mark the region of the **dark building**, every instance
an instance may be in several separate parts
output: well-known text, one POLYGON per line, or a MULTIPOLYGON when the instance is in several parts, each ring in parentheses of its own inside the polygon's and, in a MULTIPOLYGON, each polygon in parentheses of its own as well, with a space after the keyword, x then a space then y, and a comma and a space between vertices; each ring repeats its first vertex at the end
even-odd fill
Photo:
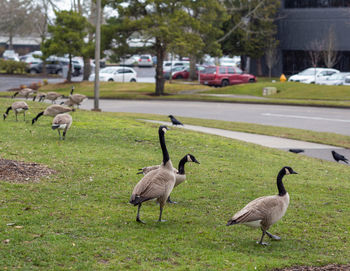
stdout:
MULTIPOLYGON (((350 0, 281 0, 281 9, 277 23, 278 27, 279 53, 279 62, 273 69, 273 75, 278 76, 282 73, 288 75, 296 73, 304 69, 312 66, 310 51, 316 51, 325 50, 330 41, 334 41, 334 48, 337 53, 337 60, 334 68, 344 71, 350 71, 350 0)), ((317 66, 322 67, 326 66, 322 56, 321 55, 317 66)), ((253 60, 252 65, 252 72, 255 73, 256 68, 253 60)), ((267 68, 264 66, 264 73, 267 74, 267 68)))

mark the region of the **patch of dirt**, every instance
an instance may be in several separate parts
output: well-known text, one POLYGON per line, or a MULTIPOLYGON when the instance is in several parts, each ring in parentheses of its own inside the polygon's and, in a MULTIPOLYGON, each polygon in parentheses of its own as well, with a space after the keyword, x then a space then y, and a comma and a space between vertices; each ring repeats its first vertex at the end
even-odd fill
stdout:
POLYGON ((41 178, 55 173, 55 171, 47 167, 47 166, 35 163, 29 163, 13 160, 9 160, 0 158, 0 179, 5 181, 18 183, 33 182, 38 182, 41 178))
POLYGON ((306 266, 302 266, 292 267, 281 269, 275 269, 272 271, 350 271, 350 265, 345 265, 329 264, 329 265, 321 267, 306 266))

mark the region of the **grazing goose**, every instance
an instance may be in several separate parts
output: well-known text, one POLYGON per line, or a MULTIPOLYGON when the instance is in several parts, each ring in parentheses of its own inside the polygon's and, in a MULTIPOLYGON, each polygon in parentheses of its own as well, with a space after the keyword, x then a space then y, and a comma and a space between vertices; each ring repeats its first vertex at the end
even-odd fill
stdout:
POLYGON ((23 88, 25 89, 21 89, 21 90, 14 93, 12 97, 13 98, 17 96, 18 95, 19 95, 26 98, 27 100, 29 96, 30 95, 36 92, 37 91, 29 88, 23 88))
POLYGON ((289 203, 289 194, 285 189, 283 184, 282 179, 285 175, 294 174, 298 174, 290 167, 283 167, 279 172, 277 178, 277 185, 279 193, 278 195, 261 197, 254 200, 249 203, 242 209, 235 214, 232 219, 228 221, 227 226, 238 224, 244 224, 244 225, 256 228, 260 227, 262 231, 262 237, 258 243, 262 245, 267 245, 267 243, 263 243, 263 239, 265 234, 266 234, 271 238, 275 240, 280 240, 281 238, 277 236, 273 235, 267 231, 271 226, 283 217, 288 207, 289 203))
MULTIPOLYGON (((187 154, 179 161, 178 170, 175 168, 173 168, 174 174, 175 172, 176 182, 174 188, 186 180, 185 169, 185 163, 188 162, 194 162, 200 164, 193 155, 189 154, 187 154)), ((151 166, 142 168, 140 172, 137 173, 139 174, 143 174, 145 175, 154 170, 158 169, 160 166, 161 165, 157 165, 155 166, 151 166)), ((169 196, 167 200, 170 203, 176 203, 178 202, 171 201, 170 196, 169 196)))
POLYGON ((5 120, 7 118, 8 114, 11 109, 14 111, 16 117, 16 121, 18 121, 17 114, 22 113, 23 113, 24 117, 24 122, 25 120, 25 111, 29 109, 29 108, 26 102, 22 101, 17 101, 19 102, 14 102, 11 107, 8 107, 6 111, 3 115, 3 119, 5 120))
POLYGON ((35 101, 38 96, 38 99, 39 97, 38 102, 42 102, 44 101, 47 94, 42 92, 37 92, 35 96, 33 97, 33 101, 35 101))
POLYGON ((172 123, 172 125, 176 125, 174 126, 180 125, 185 126, 183 124, 172 115, 167 116, 169 117, 172 123))
POLYGON ((168 129, 166 126, 160 126, 158 131, 160 144, 161 146, 163 157, 163 161, 159 168, 148 173, 138 182, 134 188, 129 202, 135 206, 138 205, 136 220, 137 222, 144 223, 144 222, 140 220, 140 211, 142 203, 149 200, 153 199, 157 199, 160 206, 160 212, 158 221, 162 223, 162 214, 163 208, 176 182, 175 178, 175 174, 173 170, 173 166, 168 153, 165 142, 164 135, 168 129))
POLYGON ((299 153, 301 153, 305 151, 302 149, 289 149, 289 152, 296 153, 296 154, 299 153))
POLYGON ((332 155, 335 161, 337 162, 342 161, 348 164, 348 159, 344 156, 334 151, 332 151, 332 155))
POLYGON ((48 92, 45 97, 44 99, 47 99, 51 101, 53 105, 55 102, 56 104, 56 100, 61 97, 63 97, 63 95, 59 93, 55 92, 48 92))
POLYGON ((65 136, 67 131, 70 127, 72 123, 72 118, 69 114, 65 113, 61 114, 59 114, 54 117, 52 124, 52 128, 53 130, 57 129, 59 134, 59 139, 65 140, 65 136), (63 138, 61 137, 60 130, 63 130, 63 138))
POLYGON ((69 107, 58 105, 50 105, 43 111, 39 113, 38 114, 35 118, 32 119, 32 126, 38 119, 38 118, 44 115, 45 116, 50 116, 54 117, 59 114, 66 113, 72 111, 74 111, 74 109, 72 109, 69 107))

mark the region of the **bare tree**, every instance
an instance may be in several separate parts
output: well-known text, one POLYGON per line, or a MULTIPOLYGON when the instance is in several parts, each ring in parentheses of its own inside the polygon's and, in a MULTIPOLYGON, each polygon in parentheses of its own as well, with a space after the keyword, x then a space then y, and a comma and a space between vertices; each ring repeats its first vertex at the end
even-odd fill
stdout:
POLYGON ((278 41, 274 39, 271 39, 268 43, 265 53, 265 58, 266 64, 269 70, 269 78, 271 78, 271 73, 272 69, 278 62, 279 61, 279 57, 277 49, 278 41))
POLYGON ((323 59, 325 64, 328 68, 332 68, 339 60, 339 55, 338 51, 334 50, 336 49, 337 42, 334 29, 333 27, 330 27, 324 43, 325 43, 325 49, 323 52, 323 59))
POLYGON ((317 40, 313 40, 309 45, 309 51, 308 51, 310 58, 312 66, 315 68, 315 83, 316 81, 316 68, 322 56, 324 46, 323 41, 317 40))
POLYGON ((28 0, 0 0, 0 32, 6 34, 9 38, 8 42, 9 44, 9 48, 12 49, 13 47, 13 36, 29 33, 31 32, 31 19, 29 15, 31 11, 32 7, 32 1, 28 0))

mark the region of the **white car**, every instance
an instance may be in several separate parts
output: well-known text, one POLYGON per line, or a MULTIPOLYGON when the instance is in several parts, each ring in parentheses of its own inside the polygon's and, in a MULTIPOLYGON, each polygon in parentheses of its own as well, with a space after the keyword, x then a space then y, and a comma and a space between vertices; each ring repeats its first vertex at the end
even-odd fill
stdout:
POLYGON ((237 67, 239 62, 240 62, 240 57, 236 56, 232 57, 234 58, 227 57, 223 57, 219 59, 219 64, 222 66, 232 66, 237 67))
POLYGON ((288 80, 288 81, 293 82, 299 82, 303 83, 310 84, 318 83, 318 81, 323 80, 335 73, 339 73, 339 71, 335 69, 327 68, 309 68, 297 74, 291 76, 288 80))
POLYGON ((139 58, 138 62, 138 66, 141 67, 152 67, 153 65, 153 60, 151 55, 141 55, 139 58))
MULTIPOLYGON (((111 67, 107 67, 100 70, 99 77, 100 81, 111 82, 137 82, 137 74, 135 70, 131 68, 127 67, 113 66, 111 67)), ((89 81, 94 81, 95 79, 95 74, 91 74, 89 78, 89 81)))
POLYGON ((190 65, 189 61, 185 61, 175 60, 173 61, 164 61, 163 64, 163 70, 166 71, 170 71, 170 69, 174 69, 174 67, 177 67, 181 66, 181 67, 185 66, 189 66, 190 65))
POLYGON ((346 77, 349 76, 350 76, 350 73, 341 72, 339 73, 335 73, 332 75, 322 80, 319 79, 317 82, 318 84, 325 85, 343 85, 346 77))
POLYGON ((350 75, 345 77, 343 85, 350 85, 350 75))

